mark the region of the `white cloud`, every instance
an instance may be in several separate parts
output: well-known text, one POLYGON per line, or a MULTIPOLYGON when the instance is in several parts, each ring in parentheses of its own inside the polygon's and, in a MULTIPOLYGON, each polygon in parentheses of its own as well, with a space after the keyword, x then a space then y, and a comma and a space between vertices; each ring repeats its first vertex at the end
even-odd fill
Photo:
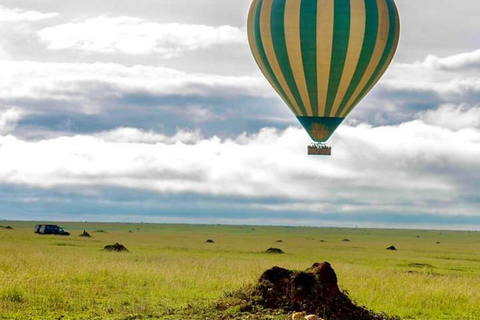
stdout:
POLYGON ((383 84, 392 89, 411 90, 432 90, 445 97, 461 95, 471 91, 480 91, 480 77, 478 74, 478 68, 480 65, 480 50, 469 53, 464 53, 444 58, 439 58, 435 56, 431 55, 422 61, 411 63, 396 63, 392 65, 383 82, 383 84))
POLYGON ((180 55, 185 52, 210 48, 215 45, 228 44, 247 44, 245 30, 229 26, 212 26, 172 23, 165 24, 153 22, 148 22, 142 19, 130 17, 113 17, 101 16, 83 21, 73 22, 44 29, 38 32, 40 39, 48 44, 48 48, 53 50, 66 49, 78 50, 88 53, 96 53, 111 54, 115 53, 130 54, 154 54, 164 58, 170 58, 180 55))
POLYGON ((477 51, 459 54, 451 56, 444 58, 439 58, 430 54, 423 63, 437 69, 446 70, 458 71, 462 69, 476 68, 480 67, 480 50, 477 51))
POLYGON ((454 130, 459 130, 469 128, 480 128, 480 106, 471 107, 467 105, 459 105, 447 104, 441 106, 439 109, 427 111, 423 113, 422 118, 426 123, 454 130))
POLYGON ((10 133, 16 126, 18 121, 21 119, 22 113, 18 108, 11 108, 9 109, 4 111, 0 111, 0 135, 2 135, 10 133))
POLYGON ((161 193, 190 193, 220 196, 235 196, 253 198, 284 198, 294 202, 272 205, 271 210, 295 210, 304 202, 304 210, 314 211, 329 209, 339 212, 354 212, 367 209, 377 212, 399 210, 413 212, 453 214, 478 214, 476 204, 470 205, 462 200, 463 196, 473 195, 480 179, 476 173, 480 171, 480 130, 472 129, 455 131, 426 124, 420 120, 400 125, 374 128, 364 125, 354 127, 342 126, 332 141, 333 157, 310 157, 306 155, 307 136, 302 130, 291 128, 282 132, 267 128, 254 135, 242 135, 233 140, 203 139, 196 132, 186 139, 183 132, 176 137, 167 137, 154 133, 125 128, 92 136, 77 136, 29 142, 10 136, 0 137, 0 183, 17 184, 47 188, 94 186, 111 186, 155 191, 161 193))
POLYGON ((37 21, 41 20, 50 19, 58 16, 60 14, 55 12, 48 13, 44 13, 16 8, 8 8, 0 5, 0 22, 9 22, 32 21, 37 21))
POLYGON ((223 115, 218 115, 206 108, 198 105, 187 106, 184 110, 177 110, 179 111, 171 110, 178 114, 185 116, 190 122, 196 123, 209 122, 219 120, 225 120, 227 116, 223 115))
POLYGON ((203 138, 202 134, 198 131, 192 132, 180 130, 173 136, 169 136, 151 131, 145 131, 135 128, 119 128, 112 130, 98 133, 93 136, 107 142, 126 143, 155 144, 159 143, 168 144, 182 143, 187 144, 193 144, 202 140, 203 138))
MULTIPOLYGON (((84 64, 80 63, 43 63, 28 61, 0 61, 0 95, 1 99, 20 100, 55 100, 63 102, 63 108, 76 112, 91 114, 99 113, 104 106, 101 102, 106 99, 113 100, 128 94, 149 95, 194 95, 207 96, 212 95, 223 96, 234 95, 273 96, 274 92, 261 76, 225 76, 209 74, 190 74, 173 69, 149 66, 138 66, 129 67, 117 64, 105 63, 84 64)), ((53 107, 45 102, 41 107, 37 112, 45 112, 53 107)), ((203 111, 197 107, 190 111, 198 113, 203 111)))

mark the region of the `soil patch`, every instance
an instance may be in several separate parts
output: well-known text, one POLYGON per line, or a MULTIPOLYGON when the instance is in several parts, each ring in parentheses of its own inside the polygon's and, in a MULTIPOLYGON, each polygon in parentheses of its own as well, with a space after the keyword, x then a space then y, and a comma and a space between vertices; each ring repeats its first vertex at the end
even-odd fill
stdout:
POLYGON ((64 247, 78 247, 78 245, 69 243, 56 243, 52 244, 52 245, 64 247))
POLYGON ((407 265, 410 267, 423 268, 436 268, 433 265, 421 263, 411 263, 407 265))
POLYGON ((108 245, 104 247, 105 252, 106 251, 117 252, 129 252, 129 250, 124 246, 118 243, 116 243, 112 245, 108 245))
POLYGON ((274 267, 264 272, 259 279, 257 284, 226 296, 224 300, 217 304, 217 308, 221 310, 236 308, 243 312, 254 314, 262 310, 269 312, 281 311, 282 313, 303 312, 317 315, 321 318, 332 320, 400 320, 400 318, 376 313, 364 307, 358 306, 349 298, 346 292, 342 292, 339 288, 336 273, 328 262, 316 263, 304 271, 296 271, 278 267, 274 267))
POLYGON ((282 250, 278 248, 270 248, 266 250, 265 253, 278 254, 284 254, 283 250, 282 250))

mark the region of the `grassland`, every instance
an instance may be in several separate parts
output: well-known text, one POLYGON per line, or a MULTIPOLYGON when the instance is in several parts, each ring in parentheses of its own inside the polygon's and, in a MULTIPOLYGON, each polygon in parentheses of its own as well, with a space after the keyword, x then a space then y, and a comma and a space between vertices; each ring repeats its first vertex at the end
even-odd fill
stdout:
POLYGON ((33 230, 35 223, 0 221, 0 225, 13 227, 13 229, 0 228, 0 319, 193 319, 195 314, 200 319, 215 319, 214 305, 225 293, 255 282, 262 272, 275 265, 293 269, 305 269, 315 262, 329 261, 337 273, 341 289, 347 290, 354 300, 371 309, 407 319, 480 319, 480 232, 318 228, 128 224, 60 223, 64 228, 72 233, 70 237, 34 235, 33 230), (104 252, 101 248, 116 241, 124 245, 131 251, 127 253, 104 252), (275 255, 262 253, 270 247, 279 247, 287 254, 275 255), (85 229, 93 236, 89 238, 78 237, 85 229), (394 244, 399 251, 384 250, 394 244), (214 239, 214 244, 205 243, 205 239, 214 239))

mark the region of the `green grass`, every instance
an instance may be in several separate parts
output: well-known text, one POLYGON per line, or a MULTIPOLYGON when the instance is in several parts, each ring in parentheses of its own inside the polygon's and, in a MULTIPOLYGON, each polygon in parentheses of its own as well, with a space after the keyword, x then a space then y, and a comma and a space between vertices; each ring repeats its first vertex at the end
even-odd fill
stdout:
MULTIPOLYGON (((0 229, 0 319, 60 319, 119 319, 182 319, 193 319, 194 315, 204 319, 214 319, 213 306, 225 293, 255 282, 263 271, 275 265, 293 269, 305 269, 315 262, 329 261, 337 272, 340 287, 348 292, 353 299, 373 310, 410 319, 480 319, 480 233, 474 232, 321 228, 131 224, 65 223, 59 224, 73 234, 68 237, 35 235, 32 230, 35 223, 2 221, 2 226, 11 225, 13 230, 0 229), (131 253, 103 252, 102 247, 117 242, 125 245, 131 253), (275 255, 262 253, 271 246, 281 248, 287 254, 275 255), (86 229, 93 238, 84 238, 77 236, 86 229), (394 244, 399 251, 384 250, 394 244), (214 239, 214 244, 205 243, 205 239, 214 239)), ((279 316, 274 319, 287 319, 279 316)))

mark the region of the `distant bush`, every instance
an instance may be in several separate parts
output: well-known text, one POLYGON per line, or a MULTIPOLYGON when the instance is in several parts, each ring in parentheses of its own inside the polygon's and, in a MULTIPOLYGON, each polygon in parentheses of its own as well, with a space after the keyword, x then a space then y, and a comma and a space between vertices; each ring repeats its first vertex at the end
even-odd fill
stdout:
POLYGON ((265 251, 267 253, 278 254, 282 254, 284 253, 283 250, 282 250, 278 248, 270 248, 265 251))
POLYGON ((129 252, 129 251, 126 247, 121 244, 117 243, 116 243, 112 245, 108 245, 104 247, 105 252, 106 251, 119 252, 129 252))
POLYGON ((92 236, 85 230, 84 229, 83 233, 82 233, 78 236, 83 237, 88 237, 88 238, 92 236))

